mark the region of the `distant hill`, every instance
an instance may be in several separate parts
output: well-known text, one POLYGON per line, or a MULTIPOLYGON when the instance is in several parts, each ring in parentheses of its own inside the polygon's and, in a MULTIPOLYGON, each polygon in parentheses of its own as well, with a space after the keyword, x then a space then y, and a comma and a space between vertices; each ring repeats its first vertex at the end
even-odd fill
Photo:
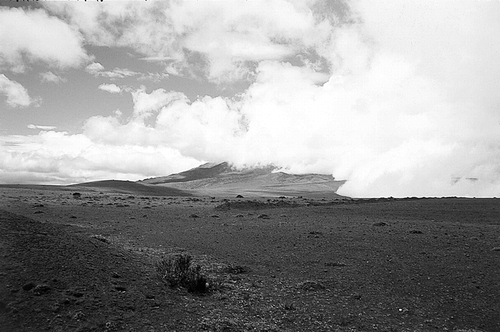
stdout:
POLYGON ((104 180, 102 181, 98 181, 82 183, 68 186, 74 188, 75 190, 79 188, 92 189, 105 192, 120 193, 149 196, 191 196, 191 194, 179 189, 145 184, 136 182, 115 180, 104 180))
POLYGON ((138 183, 162 187, 166 187, 195 192, 199 194, 212 195, 223 195, 244 194, 252 196, 311 195, 341 197, 335 193, 345 181, 336 181, 331 175, 317 174, 290 174, 278 171, 276 167, 271 166, 241 169, 234 168, 226 162, 217 164, 208 163, 186 171, 161 177, 156 177, 138 181, 138 183))

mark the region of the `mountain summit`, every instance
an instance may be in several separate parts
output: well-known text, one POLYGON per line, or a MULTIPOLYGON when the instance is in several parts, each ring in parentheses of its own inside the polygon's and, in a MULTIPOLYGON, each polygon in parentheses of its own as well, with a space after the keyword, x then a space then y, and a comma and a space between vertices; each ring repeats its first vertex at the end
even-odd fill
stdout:
POLYGON ((220 163, 207 163, 195 168, 182 172, 161 177, 151 178, 139 181, 144 184, 174 188, 183 190, 194 191, 200 194, 217 196, 222 195, 245 194, 251 196, 311 195, 328 196, 339 196, 335 193, 345 181, 337 181, 330 175, 309 173, 305 174, 290 174, 279 171, 277 167, 271 166, 238 169, 225 162, 220 163))

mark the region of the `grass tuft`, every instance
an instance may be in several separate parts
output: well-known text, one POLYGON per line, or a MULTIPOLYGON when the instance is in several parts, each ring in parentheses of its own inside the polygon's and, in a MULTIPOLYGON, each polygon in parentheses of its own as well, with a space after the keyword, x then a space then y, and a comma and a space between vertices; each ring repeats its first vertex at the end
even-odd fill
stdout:
POLYGON ((161 281, 173 288, 182 287, 193 293, 206 293, 209 289, 208 279, 201 272, 201 267, 198 265, 192 265, 192 257, 188 254, 183 253, 169 256, 156 263, 156 272, 161 281))

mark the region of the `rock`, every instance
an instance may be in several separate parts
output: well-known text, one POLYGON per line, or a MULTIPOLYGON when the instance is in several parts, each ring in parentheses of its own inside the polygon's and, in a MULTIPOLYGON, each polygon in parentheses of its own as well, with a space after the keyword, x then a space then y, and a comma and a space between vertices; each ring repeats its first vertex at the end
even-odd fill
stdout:
POLYGON ((22 289, 23 287, 23 290, 28 291, 32 289, 36 286, 33 282, 29 282, 31 283, 28 283, 24 285, 23 285, 22 289))
POLYGON ((298 284, 297 287, 303 290, 308 291, 313 291, 324 290, 326 287, 322 284, 316 281, 311 280, 307 280, 298 284))
POLYGON ((237 195, 236 198, 245 198, 241 195, 237 195))
POLYGON ((33 289, 33 293, 38 296, 45 294, 51 291, 51 287, 45 284, 39 284, 33 289))

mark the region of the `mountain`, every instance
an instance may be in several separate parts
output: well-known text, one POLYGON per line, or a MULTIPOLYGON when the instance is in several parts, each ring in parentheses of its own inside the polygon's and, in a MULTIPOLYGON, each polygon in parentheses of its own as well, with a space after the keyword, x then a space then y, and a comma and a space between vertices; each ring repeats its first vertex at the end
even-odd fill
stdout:
POLYGON ((218 196, 223 195, 245 194, 249 196, 283 196, 300 195, 329 196, 340 197, 335 193, 345 181, 336 181, 331 175, 319 174, 290 174, 279 171, 276 167, 271 166, 237 169, 224 162, 219 164, 208 163, 186 171, 161 177, 149 178, 138 182, 142 184, 173 188, 188 191, 192 191, 198 194, 218 196))

